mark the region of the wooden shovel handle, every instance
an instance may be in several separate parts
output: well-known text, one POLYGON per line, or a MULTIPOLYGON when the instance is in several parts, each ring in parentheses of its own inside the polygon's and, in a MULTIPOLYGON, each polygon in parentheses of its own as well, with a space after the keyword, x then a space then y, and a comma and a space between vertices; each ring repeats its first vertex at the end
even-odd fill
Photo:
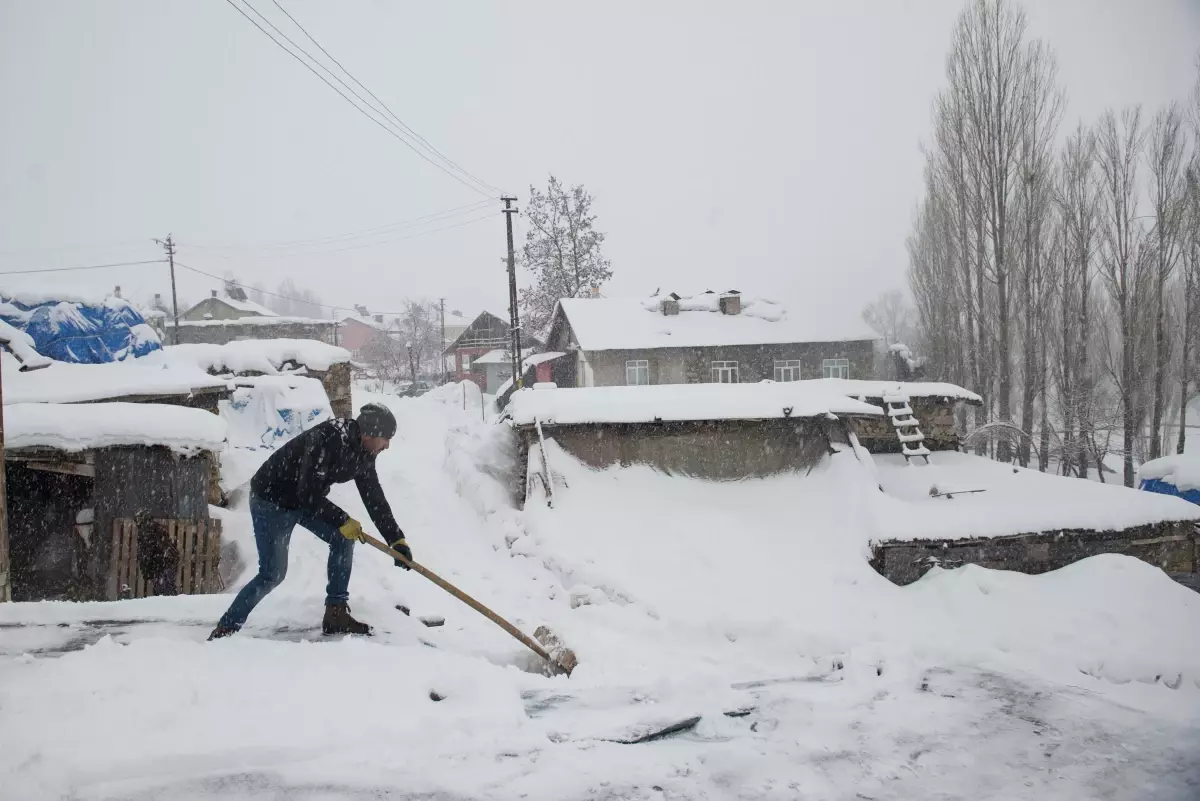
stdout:
POLYGON ((535 641, 523 634, 519 629, 473 598, 427 568, 405 557, 371 535, 364 533, 363 536, 366 543, 387 554, 421 575, 492 621, 543 659, 553 664, 557 664, 548 653, 535 641))

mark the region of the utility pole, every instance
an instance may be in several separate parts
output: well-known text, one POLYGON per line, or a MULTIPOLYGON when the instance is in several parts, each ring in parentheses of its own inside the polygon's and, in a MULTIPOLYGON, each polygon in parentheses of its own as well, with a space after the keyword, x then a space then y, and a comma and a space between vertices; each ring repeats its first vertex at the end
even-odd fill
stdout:
POLYGON ((507 240, 507 263, 510 303, 510 327, 513 380, 513 388, 518 389, 523 387, 521 346, 520 342, 521 336, 518 306, 518 297, 516 283, 512 216, 519 211, 512 205, 518 198, 505 196, 501 198, 505 204, 503 212, 506 216, 507 240))
POLYGON ((447 383, 448 379, 445 360, 446 339, 445 332, 445 297, 439 299, 440 315, 440 333, 441 343, 439 353, 439 360, 441 368, 443 383, 447 383))
POLYGON ((172 235, 168 233, 168 237, 164 240, 155 239, 154 241, 163 246, 168 256, 172 293, 172 303, 174 323, 174 327, 173 344, 179 345, 179 317, 176 286, 175 267, 174 263, 175 247, 173 240, 172 235))
POLYGON ((5 474, 3 407, 2 386, 0 386, 0 603, 12 601, 12 588, 7 506, 5 474))

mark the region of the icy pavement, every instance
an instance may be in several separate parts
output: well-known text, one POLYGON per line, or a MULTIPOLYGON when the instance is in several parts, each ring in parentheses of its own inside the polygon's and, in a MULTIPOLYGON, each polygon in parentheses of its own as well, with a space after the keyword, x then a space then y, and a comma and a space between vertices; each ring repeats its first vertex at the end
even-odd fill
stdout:
MULTIPOLYGON (((498 480, 506 457, 494 430, 436 395, 393 403, 402 428, 380 471, 417 557, 528 630, 547 622, 580 654, 581 666, 570 679, 538 676, 522 647, 486 620, 367 549, 359 549, 351 589, 354 612, 380 628, 376 638, 325 640, 318 633, 324 582, 324 545, 302 530, 294 534, 288 580, 257 609, 240 636, 211 644, 203 641, 229 596, 152 599, 106 604, 16 604, 0 606, 0 798, 5 799, 583 799, 1188 799, 1200 795, 1200 598, 1149 566, 1119 557, 1087 560, 1058 573, 1032 577, 971 568, 935 574, 908 588, 893 587, 870 570, 863 555, 876 515, 851 463, 837 460, 807 478, 704 484, 631 469, 593 473, 563 459, 554 465, 569 482, 555 509, 511 510, 498 480), (649 727, 696 716, 701 720, 689 731, 638 746, 615 743, 649 727), (446 626, 427 629, 415 615, 444 615, 446 626)), ((245 513, 223 512, 228 537, 249 545, 245 513)), ((334 495, 353 514, 362 514, 352 486, 334 495)))

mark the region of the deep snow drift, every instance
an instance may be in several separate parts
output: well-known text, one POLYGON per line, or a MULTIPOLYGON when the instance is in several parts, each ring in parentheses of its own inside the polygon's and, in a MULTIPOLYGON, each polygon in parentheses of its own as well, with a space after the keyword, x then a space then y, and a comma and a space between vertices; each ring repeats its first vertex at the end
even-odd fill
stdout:
MULTIPOLYGON (((645 468, 588 471, 550 443, 550 464, 558 479, 555 509, 533 497, 523 513, 510 506, 504 480, 511 465, 503 428, 482 423, 479 397, 454 386, 414 400, 388 399, 401 424, 392 449, 380 458, 381 477, 416 557, 529 631, 546 622, 578 652, 582 663, 571 679, 536 676, 520 646, 489 622, 369 549, 359 549, 351 589, 354 612, 381 629, 373 640, 325 641, 319 634, 326 547, 302 529, 293 536, 288 579, 255 611, 242 635, 213 644, 202 641, 231 596, 150 599, 112 604, 11 604, 0 609, 0 799, 413 798, 649 799, 1196 798, 1200 780, 1200 598, 1143 563, 1121 557, 1094 558, 1037 578, 974 568, 935 572, 909 588, 894 587, 868 568, 867 544, 880 531, 877 480, 852 452, 837 454, 808 475, 719 483, 665 477, 645 468), (631 746, 608 742, 643 725, 702 714, 696 730, 662 742, 631 746), (419 615, 444 615, 446 627, 425 628, 419 615)), ((244 495, 234 492, 235 508, 219 511, 228 537, 253 551, 244 495)), ((352 484, 334 489, 333 499, 366 520, 352 484)))

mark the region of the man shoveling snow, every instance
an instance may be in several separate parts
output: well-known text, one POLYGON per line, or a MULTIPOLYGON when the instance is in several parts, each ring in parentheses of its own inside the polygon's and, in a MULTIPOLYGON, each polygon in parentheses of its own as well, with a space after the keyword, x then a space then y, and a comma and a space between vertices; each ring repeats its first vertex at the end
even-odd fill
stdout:
POLYGON ((370 627, 350 616, 348 588, 352 567, 354 542, 363 540, 363 526, 326 497, 332 485, 354 480, 372 521, 394 550, 411 560, 412 554, 393 515, 376 472, 376 456, 388 448, 398 426, 392 413, 381 404, 366 404, 356 419, 342 418, 326 421, 293 439, 269 457, 251 479, 250 509, 259 557, 259 573, 240 591, 208 639, 227 637, 239 630, 255 606, 285 578, 291 533, 297 523, 329 544, 326 609, 322 625, 323 634, 371 634, 370 627))

